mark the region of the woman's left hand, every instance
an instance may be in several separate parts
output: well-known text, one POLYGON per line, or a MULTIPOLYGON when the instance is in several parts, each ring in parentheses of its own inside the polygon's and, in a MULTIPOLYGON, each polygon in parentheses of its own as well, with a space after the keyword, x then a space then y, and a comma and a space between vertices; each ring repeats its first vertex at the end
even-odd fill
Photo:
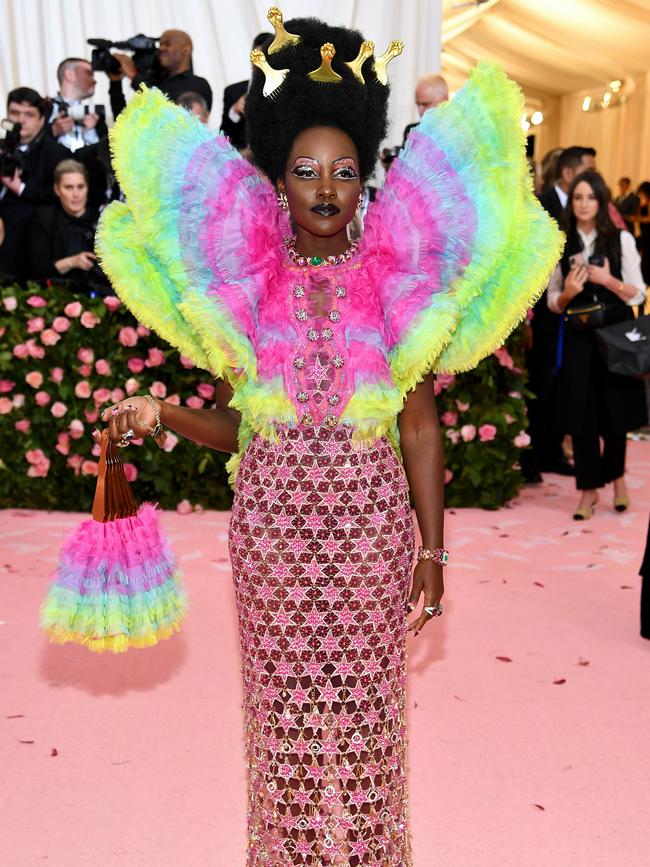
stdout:
POLYGON ((588 281, 602 286, 609 289, 612 277, 608 258, 605 258, 603 266, 588 265, 588 281))
POLYGON ((436 607, 440 602, 444 593, 443 567, 431 560, 420 560, 414 568, 411 593, 409 599, 409 612, 417 607, 421 594, 424 594, 423 609, 419 617, 409 625, 407 631, 414 630, 415 636, 433 617, 424 610, 425 607, 436 607))

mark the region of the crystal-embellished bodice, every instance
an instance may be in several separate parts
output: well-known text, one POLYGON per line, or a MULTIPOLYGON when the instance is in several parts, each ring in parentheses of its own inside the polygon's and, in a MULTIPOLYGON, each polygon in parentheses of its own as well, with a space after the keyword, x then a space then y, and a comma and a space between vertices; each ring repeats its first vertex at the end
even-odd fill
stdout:
POLYGON ((291 285, 291 306, 298 336, 293 364, 294 372, 295 397, 300 406, 299 419, 303 424, 319 426, 324 425, 331 428, 337 426, 340 409, 345 405, 348 392, 344 330, 341 323, 345 315, 346 287, 337 281, 335 273, 325 274, 310 269, 305 271, 300 280, 291 285))

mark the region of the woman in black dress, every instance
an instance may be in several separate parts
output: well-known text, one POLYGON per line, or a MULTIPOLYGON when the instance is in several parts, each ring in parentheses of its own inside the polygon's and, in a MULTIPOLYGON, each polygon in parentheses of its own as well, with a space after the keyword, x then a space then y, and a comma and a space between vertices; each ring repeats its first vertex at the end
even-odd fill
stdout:
POLYGON ((98 215, 96 210, 88 205, 88 174, 84 165, 68 158, 57 165, 54 175, 54 190, 59 202, 55 205, 38 209, 30 234, 30 276, 39 279, 51 279, 62 278, 69 281, 82 290, 108 291, 109 283, 99 268, 93 248, 98 215))
MULTIPOLYGON (((610 482, 614 482, 614 509, 624 511, 630 505, 625 480, 626 433, 644 424, 646 420, 644 390, 640 382, 609 372, 603 363, 593 330, 575 330, 574 316, 564 316, 561 339, 561 355, 557 380, 556 423, 562 431, 572 435, 576 473, 576 484, 581 496, 574 514, 576 520, 590 519, 598 499, 598 489, 610 482)), ((605 324, 613 324, 634 316, 632 306, 644 303, 646 289, 640 268, 640 258, 632 235, 615 227, 608 212, 609 195, 603 179, 597 172, 587 171, 576 177, 569 188, 565 219, 567 241, 563 257, 552 277, 547 293, 549 309, 562 315, 568 310, 587 309, 601 303, 605 307, 605 324)))

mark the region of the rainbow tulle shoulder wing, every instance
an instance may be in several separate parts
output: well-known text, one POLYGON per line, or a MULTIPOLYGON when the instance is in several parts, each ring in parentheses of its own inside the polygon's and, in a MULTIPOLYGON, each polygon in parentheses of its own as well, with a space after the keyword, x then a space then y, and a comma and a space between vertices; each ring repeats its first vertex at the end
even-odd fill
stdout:
POLYGON ((256 359, 253 341, 255 309, 273 261, 266 251, 280 248, 286 230, 271 184, 222 137, 213 135, 198 119, 170 102, 159 90, 142 88, 117 120, 111 135, 112 161, 127 202, 113 202, 101 215, 96 244, 100 261, 120 297, 142 323, 151 328, 200 367, 229 378, 256 378, 256 359))
POLYGON ((380 293, 389 334, 390 361, 393 379, 406 393, 430 370, 456 372, 471 369, 484 357, 499 347, 541 294, 560 254, 563 236, 534 197, 521 126, 524 99, 518 87, 494 64, 482 62, 473 70, 469 82, 452 101, 426 113, 418 127, 411 134, 403 152, 390 169, 385 187, 367 214, 364 248, 378 261, 380 293))

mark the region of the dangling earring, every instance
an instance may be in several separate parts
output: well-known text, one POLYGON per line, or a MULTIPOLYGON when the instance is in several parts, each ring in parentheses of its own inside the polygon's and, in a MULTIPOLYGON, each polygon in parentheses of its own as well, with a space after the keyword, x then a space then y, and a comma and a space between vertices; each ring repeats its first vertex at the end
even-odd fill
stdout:
POLYGON ((363 191, 362 191, 359 196, 358 202, 357 205, 357 210, 361 211, 363 207, 365 200, 365 195, 363 191))
POLYGON ((286 192, 282 191, 278 191, 278 195, 277 198, 279 206, 282 210, 287 211, 289 207, 286 192))

